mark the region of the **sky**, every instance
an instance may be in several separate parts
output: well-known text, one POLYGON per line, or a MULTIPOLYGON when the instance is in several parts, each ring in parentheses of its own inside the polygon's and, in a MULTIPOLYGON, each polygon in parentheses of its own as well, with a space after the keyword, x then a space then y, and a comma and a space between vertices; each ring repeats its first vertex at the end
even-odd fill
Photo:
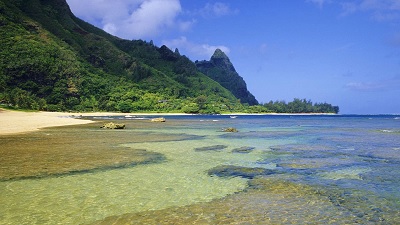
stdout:
POLYGON ((140 39, 153 42, 157 46, 165 45, 174 51, 177 47, 180 53, 194 60, 209 60, 215 49, 219 48, 227 54, 239 75, 243 77, 249 90, 260 103, 279 100, 288 102, 296 98, 305 99, 321 103, 325 102, 339 106, 341 114, 400 114, 400 0, 217 0, 67 0, 73 13, 78 17, 118 37, 131 40, 140 39))

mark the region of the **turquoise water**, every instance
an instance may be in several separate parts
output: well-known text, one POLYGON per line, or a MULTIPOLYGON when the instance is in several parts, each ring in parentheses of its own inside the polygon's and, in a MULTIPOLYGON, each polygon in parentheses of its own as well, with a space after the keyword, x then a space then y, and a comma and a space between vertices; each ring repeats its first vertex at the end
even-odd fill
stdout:
MULTIPOLYGON (((122 146, 134 149, 142 149, 163 154, 166 158, 165 162, 151 164, 139 165, 133 167, 42 178, 5 181, 0 182, 0 224, 88 224, 115 216, 126 215, 134 217, 135 213, 152 212, 161 217, 166 216, 162 210, 175 209, 167 214, 177 216, 193 204, 207 203, 210 208, 220 203, 215 200, 235 198, 236 203, 253 204, 246 195, 247 189, 252 188, 249 177, 245 178, 241 176, 222 177, 209 175, 207 171, 220 165, 267 169, 275 172, 264 176, 275 180, 281 191, 283 181, 305 189, 298 193, 308 193, 300 196, 282 196, 288 199, 292 198, 304 203, 296 205, 291 201, 286 202, 270 195, 271 191, 260 192, 250 212, 262 211, 262 198, 268 199, 269 208, 274 203, 279 210, 267 218, 277 217, 277 222, 260 219, 257 224, 294 224, 302 217, 307 207, 307 213, 325 214, 327 223, 340 224, 348 224, 347 220, 360 224, 395 224, 400 218, 400 121, 398 116, 266 116, 260 115, 235 117, 224 116, 165 116, 168 122, 139 128, 129 128, 139 121, 134 117, 97 117, 96 120, 110 120, 127 123, 127 129, 123 131, 133 135, 144 132, 162 136, 166 134, 189 135, 186 139, 175 141, 153 141, 149 142, 131 141, 128 137, 122 146), (220 130, 228 127, 235 127, 240 131, 236 133, 225 133, 220 130), (250 151, 238 153, 234 150, 243 147, 249 147, 250 151), (214 150, 197 150, 219 145, 224 147, 214 150), (278 216, 290 210, 292 213, 283 219, 278 216), (331 215, 343 215, 343 220, 337 220, 331 215), (308 187, 315 189, 311 197, 308 187)), ((100 140, 105 133, 82 126, 81 132, 90 132, 98 134, 100 140)), ((306 218, 305 224, 317 224, 321 218, 306 218)))

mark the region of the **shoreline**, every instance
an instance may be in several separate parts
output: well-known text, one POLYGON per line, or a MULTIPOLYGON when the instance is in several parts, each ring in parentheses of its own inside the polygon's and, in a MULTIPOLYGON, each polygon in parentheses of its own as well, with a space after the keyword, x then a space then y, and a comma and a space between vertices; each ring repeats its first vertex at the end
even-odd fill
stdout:
MULTIPOLYGON (((71 125, 88 124, 96 121, 79 119, 80 117, 93 116, 157 116, 180 115, 190 116, 198 114, 174 113, 129 113, 107 112, 91 112, 81 113, 59 112, 47 112, 43 111, 35 112, 23 112, 4 109, 0 109, 0 136, 25 133, 39 130, 39 129, 48 127, 67 126, 71 125)), ((336 115, 338 114, 316 113, 301 113, 297 114, 283 113, 265 113, 261 114, 243 113, 230 113, 221 115, 231 116, 252 115, 336 115)))
POLYGON ((97 122, 95 121, 84 119, 80 119, 80 117, 84 116, 119 116, 117 115, 125 116, 129 115, 136 116, 150 116, 183 115, 189 115, 191 114, 177 113, 126 113, 104 112, 77 113, 61 112, 47 112, 43 111, 35 112, 23 112, 4 109, 0 109, 0 136, 6 135, 19 134, 36 131, 42 128, 86 124, 97 122))
POLYGON ((76 119, 72 117, 73 115, 68 113, 48 112, 24 112, 8 110, 0 109, 0 136, 6 135, 19 134, 36 131, 42 128, 73 125, 86 124, 94 122, 89 120, 82 120, 76 119))

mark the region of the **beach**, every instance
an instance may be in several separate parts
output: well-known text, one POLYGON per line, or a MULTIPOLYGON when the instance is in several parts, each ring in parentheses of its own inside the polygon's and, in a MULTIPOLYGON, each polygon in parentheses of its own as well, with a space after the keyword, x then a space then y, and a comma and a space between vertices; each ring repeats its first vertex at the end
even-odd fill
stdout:
MULTIPOLYGON (((132 115, 137 116, 154 116, 175 115, 189 115, 191 114, 179 113, 129 113, 107 112, 74 113, 64 112, 46 112, 42 111, 38 112, 25 112, 1 109, 0 110, 0 135, 6 135, 30 132, 32 131, 36 131, 42 128, 84 124, 92 123, 94 121, 79 119, 77 119, 83 116, 119 116, 119 115, 126 116, 132 115)), ((277 113, 259 114, 237 113, 232 114, 223 114, 228 116, 231 115, 270 115, 334 115, 336 114, 322 113, 317 113, 311 114, 307 113, 301 114, 283 114, 277 113)))
POLYGON ((62 126, 84 124, 90 123, 93 121, 87 120, 82 120, 74 118, 74 113, 48 112, 24 112, 5 110, 0 109, 0 135, 7 135, 11 134, 24 133, 39 130, 37 129, 48 127, 62 126))
MULTIPOLYGON (((90 120, 77 119, 83 116, 115 116, 120 115, 124 116, 133 115, 137 116, 150 115, 156 115, 163 116, 168 114, 149 113, 126 113, 104 112, 79 113, 57 112, 25 112, 0 109, 0 135, 6 135, 24 133, 38 130, 42 128, 51 127, 74 125, 86 124, 94 122, 90 120)), ((180 113, 167 113, 170 115, 185 115, 180 113)))

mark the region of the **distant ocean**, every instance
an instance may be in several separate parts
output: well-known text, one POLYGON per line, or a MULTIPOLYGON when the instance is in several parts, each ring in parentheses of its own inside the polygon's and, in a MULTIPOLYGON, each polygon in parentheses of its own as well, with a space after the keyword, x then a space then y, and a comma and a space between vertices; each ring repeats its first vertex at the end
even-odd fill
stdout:
MULTIPOLYGON (((146 121, 154 117, 145 116, 93 117, 87 118, 102 121, 114 121, 126 124, 127 129, 114 132, 127 132, 128 136, 122 145, 134 149, 142 149, 163 154, 167 158, 163 162, 109 170, 35 179, 29 179, 0 182, 0 224, 203 224, 399 224, 400 217, 400 115, 238 115, 234 117, 226 115, 189 115, 185 116, 164 116, 167 122, 154 124, 146 121), (136 134, 144 132, 155 136, 176 135, 176 140, 132 141, 136 134), (239 132, 230 133, 222 131, 233 126, 239 132), (137 122, 144 124, 139 128, 134 126, 137 122)), ((85 125, 80 127, 80 132, 92 132, 100 142, 108 133, 85 125)))

